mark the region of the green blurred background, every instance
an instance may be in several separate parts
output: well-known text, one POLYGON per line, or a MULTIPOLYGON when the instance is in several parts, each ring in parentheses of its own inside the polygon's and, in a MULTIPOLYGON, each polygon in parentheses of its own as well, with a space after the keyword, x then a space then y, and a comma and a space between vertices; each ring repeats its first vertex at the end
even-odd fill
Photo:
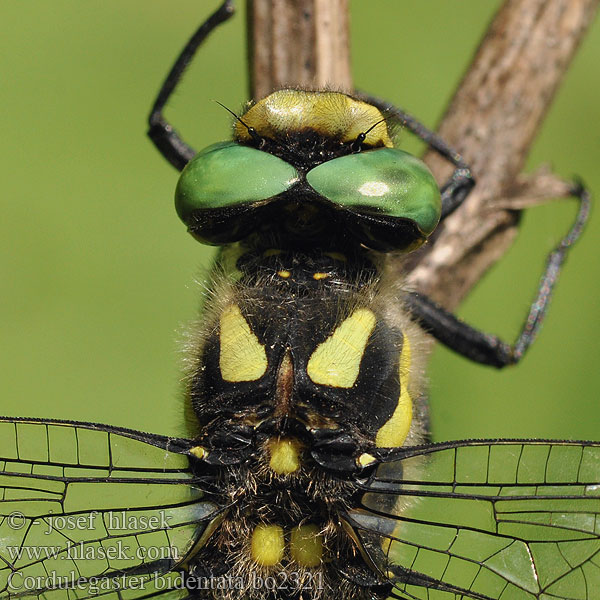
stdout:
MULTIPOLYGON (((194 28, 218 2, 181 0, 175 5, 153 0, 3 0, 0 5, 2 170, 1 277, 0 414, 97 421, 167 434, 182 433, 177 339, 198 308, 199 285, 212 253, 189 237, 172 209, 176 172, 160 158, 145 136, 145 119, 154 95, 176 54, 194 28)), ((434 436, 437 440, 476 437, 600 438, 598 343, 599 336, 597 243, 600 221, 594 214, 584 237, 569 259, 542 333, 522 364, 503 373, 472 364, 438 347, 429 371, 434 436)), ((355 85, 398 103, 432 126, 437 122, 499 1, 353 0, 351 9, 355 85)), ((544 124, 529 160, 529 169, 547 161, 564 177, 580 174, 598 197, 600 193, 600 25, 596 24, 583 44, 544 124)), ((547 252, 567 229, 575 213, 574 203, 555 204, 527 212, 516 245, 460 308, 460 316, 512 341, 527 310, 547 252)), ((238 16, 210 39, 170 107, 169 117, 197 149, 229 136, 230 118, 213 100, 237 109, 246 98, 244 19, 242 6, 238 16)), ((406 149, 419 149, 408 140, 406 149)))

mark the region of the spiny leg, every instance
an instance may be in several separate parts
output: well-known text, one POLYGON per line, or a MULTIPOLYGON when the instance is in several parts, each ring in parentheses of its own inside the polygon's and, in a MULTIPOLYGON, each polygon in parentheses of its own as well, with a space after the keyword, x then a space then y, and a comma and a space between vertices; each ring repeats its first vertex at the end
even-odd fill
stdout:
POLYGON ((442 209, 440 221, 444 219, 454 211, 466 198, 475 184, 470 168, 465 162, 460 154, 452 148, 439 136, 403 110, 383 100, 367 94, 357 93, 357 97, 379 109, 384 113, 389 115, 396 121, 405 126, 419 138, 425 142, 435 151, 455 166, 454 172, 441 188, 442 209))
POLYGON ((234 14, 234 8, 232 0, 226 0, 197 30, 187 43, 176 60, 160 89, 148 119, 149 125, 148 135, 162 155, 168 161, 178 170, 182 170, 185 166, 195 155, 196 151, 184 141, 163 116, 162 112, 173 91, 180 82, 186 69, 200 46, 208 36, 217 26, 226 21, 234 14))
POLYGON ((579 209, 573 226, 557 247, 548 255, 545 269, 540 280, 538 291, 531 305, 528 315, 514 344, 508 344, 497 337, 480 331, 468 325, 428 297, 415 292, 410 292, 406 295, 405 302, 411 313, 413 319, 432 335, 446 346, 473 361, 500 368, 520 361, 526 351, 535 339, 547 311, 554 287, 557 281, 561 266, 570 248, 578 238, 589 215, 590 203, 590 195, 580 182, 571 189, 571 195, 579 200, 579 209))

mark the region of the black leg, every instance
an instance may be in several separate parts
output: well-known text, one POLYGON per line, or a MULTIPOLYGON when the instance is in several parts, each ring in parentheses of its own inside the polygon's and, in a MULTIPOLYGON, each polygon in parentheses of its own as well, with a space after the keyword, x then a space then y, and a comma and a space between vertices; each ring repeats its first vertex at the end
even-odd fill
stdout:
POLYGON ((477 330, 462 321, 426 296, 411 291, 406 295, 405 302, 411 313, 414 320, 433 336, 448 347, 473 361, 500 368, 518 362, 535 339, 548 308, 549 302, 563 262, 569 249, 578 238, 589 215, 590 195, 583 185, 577 183, 570 194, 580 200, 579 210, 575 221, 569 232, 548 256, 545 269, 540 281, 537 294, 532 303, 529 312, 516 342, 512 345, 505 343, 497 337, 477 330))
POLYGON ((454 172, 445 184, 441 188, 442 206, 441 221, 449 215, 461 204, 468 195, 475 183, 469 167, 458 152, 448 146, 444 140, 426 127, 413 117, 399 108, 379 98, 358 92, 357 97, 380 109, 384 114, 388 114, 395 120, 405 126, 413 133, 455 166, 454 172))
POLYGON ((199 47, 207 37, 217 26, 230 18, 234 12, 233 0, 226 0, 197 30, 180 53, 163 84, 154 103, 149 118, 149 128, 148 135, 162 155, 176 168, 181 171, 196 153, 194 149, 184 142, 178 134, 163 116, 162 112, 169 98, 176 87, 181 80, 185 70, 199 47))

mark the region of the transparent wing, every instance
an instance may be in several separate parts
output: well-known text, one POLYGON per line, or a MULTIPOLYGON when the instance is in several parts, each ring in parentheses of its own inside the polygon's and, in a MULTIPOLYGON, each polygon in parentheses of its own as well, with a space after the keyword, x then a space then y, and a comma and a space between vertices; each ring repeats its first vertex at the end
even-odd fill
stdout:
POLYGON ((90 597, 102 594, 116 594, 115 598, 144 598, 167 591, 175 598, 185 598, 187 593, 155 578, 181 564, 193 549, 212 520, 216 519, 221 509, 205 498, 204 490, 208 484, 192 474, 187 454, 192 444, 188 441, 88 423, 0 418, 0 598, 36 595, 58 600, 90 597))
POLYGON ((470 598, 485 600, 600 600, 600 443, 557 441, 484 440, 445 443, 406 449, 404 456, 380 465, 375 475, 366 485, 361 508, 348 513, 348 519, 355 529, 366 553, 378 569, 395 583, 393 595, 399 598, 442 600, 470 598))

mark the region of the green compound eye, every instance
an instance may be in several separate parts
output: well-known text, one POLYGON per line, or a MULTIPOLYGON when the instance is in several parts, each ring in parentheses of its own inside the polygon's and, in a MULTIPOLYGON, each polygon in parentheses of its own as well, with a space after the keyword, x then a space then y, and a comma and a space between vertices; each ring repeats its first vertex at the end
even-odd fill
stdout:
POLYGON ((378 249, 410 249, 423 243, 436 227, 441 213, 441 201, 439 189, 430 171, 424 163, 410 154, 394 148, 383 148, 337 158, 322 164, 309 171, 306 178, 313 189, 336 205, 347 210, 353 216, 347 216, 349 226, 353 229, 360 229, 365 242, 378 249))
POLYGON ((222 142, 210 146, 199 153, 188 163, 182 172, 175 193, 175 204, 178 215, 186 224, 193 235, 203 242, 213 244, 227 243, 239 239, 241 227, 245 228, 251 224, 246 222, 250 206, 278 195, 287 190, 298 181, 298 173, 293 167, 277 157, 259 150, 232 142, 222 142))

